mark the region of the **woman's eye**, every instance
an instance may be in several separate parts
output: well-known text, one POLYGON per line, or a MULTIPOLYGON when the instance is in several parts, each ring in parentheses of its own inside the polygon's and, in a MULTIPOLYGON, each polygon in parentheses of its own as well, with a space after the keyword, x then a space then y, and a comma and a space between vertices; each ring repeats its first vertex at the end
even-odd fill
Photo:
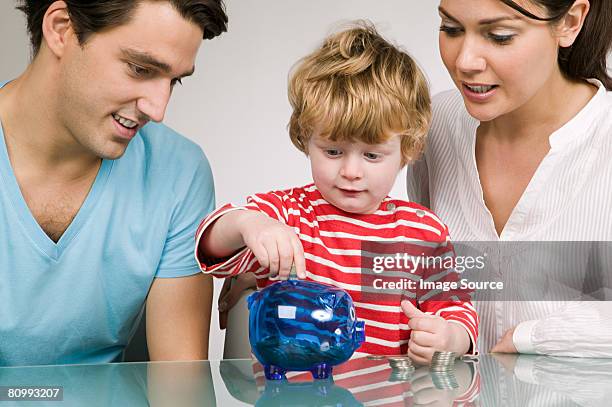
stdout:
POLYGON ((511 41, 515 35, 514 34, 506 35, 502 35, 490 33, 489 32, 488 37, 497 44, 501 45, 505 45, 511 42, 511 41))
POLYGON ((364 153, 364 155, 367 159, 371 160, 375 160, 379 159, 381 155, 377 153, 373 153, 368 152, 364 153))
POLYGON ((326 149, 325 152, 328 156, 333 156, 331 157, 339 156, 341 153, 341 151, 337 149, 326 149))
POLYGON ((440 27, 440 31, 445 33, 446 34, 451 37, 455 37, 460 35, 463 31, 462 28, 458 27, 454 27, 443 25, 441 26, 440 27))

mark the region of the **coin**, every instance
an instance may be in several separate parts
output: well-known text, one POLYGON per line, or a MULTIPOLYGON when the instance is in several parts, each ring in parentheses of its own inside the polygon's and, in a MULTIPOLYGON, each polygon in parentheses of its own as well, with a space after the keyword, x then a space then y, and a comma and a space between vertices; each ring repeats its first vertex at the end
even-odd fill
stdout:
POLYGON ((410 372, 414 371, 414 367, 412 361, 409 357, 405 356, 389 356, 388 358, 389 364, 394 371, 410 371, 410 372))
POLYGON ((453 370, 445 372, 433 371, 431 373, 431 378, 434 385, 437 389, 444 390, 449 390, 458 388, 459 386, 453 370))
POLYGON ((445 372, 453 370, 456 357, 456 354, 453 352, 447 352, 435 351, 431 361, 430 370, 434 371, 445 372))

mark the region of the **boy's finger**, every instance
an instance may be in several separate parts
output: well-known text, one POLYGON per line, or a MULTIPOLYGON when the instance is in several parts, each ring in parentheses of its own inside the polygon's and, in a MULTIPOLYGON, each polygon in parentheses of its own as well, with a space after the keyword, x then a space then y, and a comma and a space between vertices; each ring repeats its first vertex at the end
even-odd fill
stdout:
POLYGON ((296 239, 292 239, 293 251, 293 260, 298 278, 302 279, 306 279, 306 270, 305 259, 301 243, 297 237, 296 239))
POLYGON ((267 254, 268 263, 269 263, 268 267, 272 275, 277 275, 279 270, 279 266, 280 260, 278 254, 278 250, 276 242, 263 243, 267 254))
POLYGON ((293 262, 293 249, 290 241, 284 240, 278 240, 277 244, 279 256, 279 275, 281 279, 285 280, 289 277, 291 269, 293 262))
POLYGON ((409 319, 426 316, 427 315, 420 310, 408 300, 403 300, 401 303, 401 308, 404 313, 409 319))
POLYGON ((435 334, 430 332, 419 330, 412 330, 410 336, 410 342, 420 346, 427 347, 432 347, 436 342, 436 338, 437 338, 435 334))
POLYGON ((414 353, 409 349, 407 355, 412 361, 413 362, 418 365, 427 365, 430 363, 427 359, 417 355, 414 353))
POLYGON ((420 357, 424 359, 430 360, 433 355, 434 350, 432 348, 420 345, 411 340, 409 342, 409 350, 415 355, 420 357))
POLYGON ((269 263, 266 248, 262 245, 258 245, 255 247, 249 249, 253 252, 253 253, 261 267, 265 268, 269 268, 269 263))
POLYGON ((430 315, 425 314, 424 317, 416 317, 412 319, 408 322, 409 327, 414 331, 425 332, 435 334, 440 331, 440 324, 438 319, 430 315))

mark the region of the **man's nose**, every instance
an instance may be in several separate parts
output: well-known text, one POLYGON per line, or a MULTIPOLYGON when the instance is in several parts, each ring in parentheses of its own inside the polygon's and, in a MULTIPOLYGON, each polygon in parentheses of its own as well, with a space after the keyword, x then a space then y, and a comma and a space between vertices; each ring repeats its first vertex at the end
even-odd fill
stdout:
POLYGON ((363 169, 362 165, 361 158, 352 154, 348 154, 348 155, 344 157, 340 171, 340 175, 345 178, 351 180, 359 179, 363 177, 363 169))
POLYGON ((172 89, 168 81, 160 80, 148 84, 144 92, 137 102, 137 108, 141 113, 156 122, 161 122, 164 118, 166 109, 169 101, 172 89))
POLYGON ((469 38, 465 38, 461 46, 458 56, 457 54, 456 66, 462 73, 469 74, 479 73, 485 70, 487 65, 482 48, 475 40, 469 38))

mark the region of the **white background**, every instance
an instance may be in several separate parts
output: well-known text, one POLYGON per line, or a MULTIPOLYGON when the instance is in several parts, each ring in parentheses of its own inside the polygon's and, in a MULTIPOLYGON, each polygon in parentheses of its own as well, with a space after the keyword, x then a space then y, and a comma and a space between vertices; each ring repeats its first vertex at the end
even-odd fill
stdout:
MULTIPOLYGON (((184 81, 184 86, 176 87, 164 122, 199 144, 208 156, 215 176, 217 203, 242 202, 245 195, 277 188, 295 186, 311 182, 308 161, 290 142, 286 128, 290 113, 286 92, 287 75, 290 68, 299 58, 312 51, 326 35, 352 19, 368 19, 375 23, 383 36, 407 50, 417 61, 428 77, 433 94, 453 86, 439 58, 437 40, 438 31, 437 0, 226 0, 230 29, 220 37, 203 43, 196 62, 196 74, 184 81)), ((30 59, 24 16, 13 8, 14 1, 0 1, 0 80, 7 80, 19 75, 30 59)), ((218 329, 217 314, 212 312, 209 359, 221 359, 224 333, 218 329)), ((401 174, 392 192, 397 197, 405 197, 404 178, 401 174)), ((217 280, 214 306, 216 312, 216 299, 221 282, 217 280)))
MULTIPOLYGON (((242 202, 247 194, 300 185, 310 182, 309 161, 291 144, 286 128, 291 113, 286 92, 288 70, 297 60, 315 49, 327 35, 353 19, 368 19, 375 23, 383 36, 407 50, 425 71, 434 93, 453 86, 439 59, 437 45, 438 23, 437 2, 432 0, 299 0, 226 0, 229 23, 228 32, 211 41, 204 41, 197 58, 195 75, 183 81, 184 86, 175 88, 164 122, 199 144, 207 155, 214 172, 218 205, 228 202, 242 202)), ((23 14, 14 9, 14 1, 0 1, 0 80, 8 80, 20 74, 29 62, 29 44, 23 14)), ((209 359, 219 359, 222 355, 224 332, 219 330, 216 312, 216 301, 221 282, 217 280, 210 337, 209 359)), ((391 195, 405 196, 404 177, 400 175, 391 195)))

